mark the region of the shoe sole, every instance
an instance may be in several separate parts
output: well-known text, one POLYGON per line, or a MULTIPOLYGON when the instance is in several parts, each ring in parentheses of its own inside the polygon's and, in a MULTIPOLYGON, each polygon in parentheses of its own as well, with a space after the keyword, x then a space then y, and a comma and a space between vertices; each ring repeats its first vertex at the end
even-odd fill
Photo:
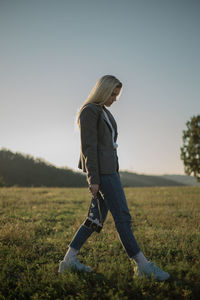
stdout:
POLYGON ((92 269, 86 269, 88 270, 82 269, 78 269, 78 268, 74 266, 70 266, 68 265, 63 261, 61 261, 59 266, 58 273, 60 273, 60 274, 68 270, 74 272, 84 272, 91 273, 92 271, 92 269))

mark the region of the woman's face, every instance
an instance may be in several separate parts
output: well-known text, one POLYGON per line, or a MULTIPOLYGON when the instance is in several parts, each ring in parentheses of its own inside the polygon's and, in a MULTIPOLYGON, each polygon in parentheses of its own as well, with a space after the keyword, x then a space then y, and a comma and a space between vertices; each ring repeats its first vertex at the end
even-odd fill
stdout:
POLYGON ((110 107, 113 103, 114 101, 115 103, 116 99, 120 92, 121 88, 117 87, 113 90, 113 91, 111 95, 104 105, 108 107, 110 107))

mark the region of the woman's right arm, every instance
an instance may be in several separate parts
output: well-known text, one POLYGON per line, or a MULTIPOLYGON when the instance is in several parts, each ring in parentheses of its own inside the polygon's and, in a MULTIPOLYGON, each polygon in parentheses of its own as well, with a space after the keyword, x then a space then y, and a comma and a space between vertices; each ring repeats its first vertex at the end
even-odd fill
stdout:
POLYGON ((94 107, 90 106, 86 106, 82 111, 80 115, 80 128, 81 148, 82 154, 84 158, 86 169, 87 179, 90 189, 91 193, 96 193, 98 190, 97 184, 99 186, 100 182, 97 147, 98 136, 97 129, 97 125, 99 114, 99 113, 95 106, 94 107))

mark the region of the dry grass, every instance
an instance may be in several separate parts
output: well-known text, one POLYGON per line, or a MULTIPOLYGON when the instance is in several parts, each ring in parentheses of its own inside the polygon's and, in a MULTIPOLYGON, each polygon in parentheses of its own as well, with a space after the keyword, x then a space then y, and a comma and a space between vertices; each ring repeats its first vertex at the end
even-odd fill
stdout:
POLYGON ((88 299, 198 299, 200 292, 199 282, 200 278, 199 255, 200 251, 200 188, 195 187, 171 188, 126 188, 125 191, 130 211, 132 216, 133 230, 141 248, 148 258, 153 260, 171 274, 171 279, 164 283, 157 283, 147 279, 140 281, 133 279, 133 268, 123 248, 120 243, 110 213, 101 234, 94 234, 86 243, 80 252, 80 260, 93 267, 94 272, 90 274, 67 273, 61 276, 57 275, 58 263, 62 258, 68 245, 79 226, 83 221, 87 213, 90 199, 88 190, 84 188, 77 189, 73 188, 0 188, 0 203, 1 207, 0 214, 0 255, 1 259, 0 272, 0 299, 88 299))

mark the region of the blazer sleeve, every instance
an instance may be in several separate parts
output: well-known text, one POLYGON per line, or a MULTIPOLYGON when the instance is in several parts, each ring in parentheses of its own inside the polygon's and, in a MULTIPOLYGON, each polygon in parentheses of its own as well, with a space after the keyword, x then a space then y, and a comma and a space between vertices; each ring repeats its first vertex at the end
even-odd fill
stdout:
POLYGON ((98 161, 98 156, 97 147, 98 137, 97 126, 99 113, 97 109, 94 107, 90 106, 86 106, 82 111, 80 115, 80 130, 81 146, 81 150, 85 164, 87 179, 88 183, 91 184, 100 184, 99 168, 98 161))

